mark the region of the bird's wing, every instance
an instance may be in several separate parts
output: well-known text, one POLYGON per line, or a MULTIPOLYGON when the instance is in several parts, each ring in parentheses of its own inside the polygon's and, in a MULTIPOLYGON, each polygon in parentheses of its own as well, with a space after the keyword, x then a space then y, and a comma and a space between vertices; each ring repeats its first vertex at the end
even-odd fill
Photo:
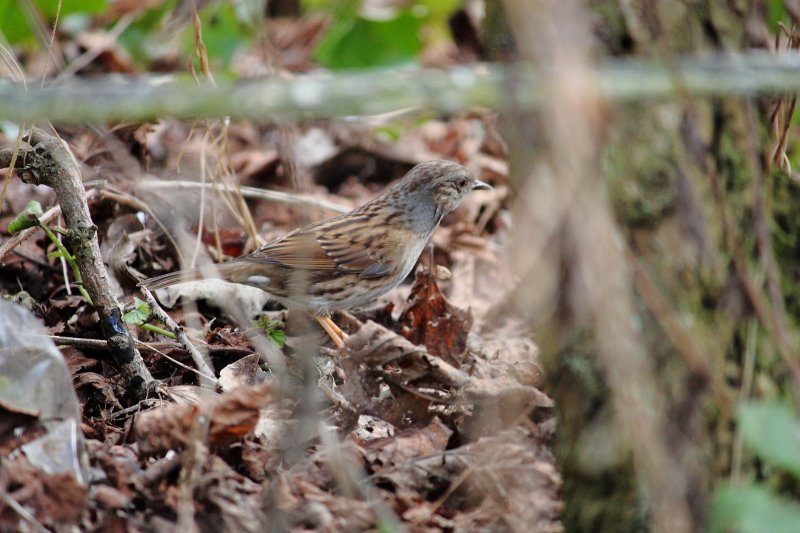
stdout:
POLYGON ((258 262, 298 269, 356 274, 363 278, 373 278, 385 276, 393 271, 384 251, 386 233, 384 228, 377 228, 375 232, 365 231, 364 220, 360 217, 341 218, 336 217, 295 231, 268 243, 258 250, 238 259, 243 261, 258 262))

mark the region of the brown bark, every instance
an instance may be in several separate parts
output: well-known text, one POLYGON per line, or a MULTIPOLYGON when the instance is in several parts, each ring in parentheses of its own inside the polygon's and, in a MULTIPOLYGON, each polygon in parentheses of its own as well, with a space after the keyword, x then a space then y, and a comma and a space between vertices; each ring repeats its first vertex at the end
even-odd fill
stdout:
MULTIPOLYGON (((20 154, 16 166, 23 181, 52 187, 55 191, 67 228, 65 236, 74 255, 83 280, 83 285, 91 298, 98 313, 102 330, 114 359, 139 395, 144 396, 148 387, 156 384, 143 362, 141 356, 134 347, 133 340, 122 317, 120 306, 112 292, 106 269, 102 261, 96 234, 97 230, 91 219, 78 165, 69 149, 61 139, 54 137, 35 127, 24 140, 33 148, 20 154)), ((10 161, 4 152, 0 157, 0 161, 10 161)))

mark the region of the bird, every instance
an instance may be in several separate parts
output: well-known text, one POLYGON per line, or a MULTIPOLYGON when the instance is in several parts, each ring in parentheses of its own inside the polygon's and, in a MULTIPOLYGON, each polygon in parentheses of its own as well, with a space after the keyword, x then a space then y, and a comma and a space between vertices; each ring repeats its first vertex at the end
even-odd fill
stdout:
POLYGON ((179 283, 212 277, 259 288, 290 309, 302 309, 311 314, 329 335, 338 349, 344 349, 346 335, 330 318, 331 311, 346 310, 366 304, 399 285, 411 272, 431 235, 446 215, 456 209, 466 195, 474 190, 491 189, 490 185, 479 180, 464 166, 446 160, 433 160, 417 164, 394 186, 386 192, 352 211, 298 228, 265 244, 253 252, 210 267, 178 271, 147 279, 138 285, 153 290, 179 283))

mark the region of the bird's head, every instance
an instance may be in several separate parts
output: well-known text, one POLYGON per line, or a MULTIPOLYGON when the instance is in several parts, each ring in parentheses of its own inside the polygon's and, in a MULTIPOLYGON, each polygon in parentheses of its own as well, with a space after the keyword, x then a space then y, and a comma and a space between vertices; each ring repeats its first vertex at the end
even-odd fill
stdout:
POLYGON ((424 222, 432 221, 434 229, 444 216, 456 209, 466 195, 473 190, 486 189, 492 189, 490 185, 476 179, 474 175, 466 168, 456 163, 443 160, 434 160, 419 164, 412 168, 394 189, 391 194, 402 204, 401 208, 408 210, 409 218, 424 222))

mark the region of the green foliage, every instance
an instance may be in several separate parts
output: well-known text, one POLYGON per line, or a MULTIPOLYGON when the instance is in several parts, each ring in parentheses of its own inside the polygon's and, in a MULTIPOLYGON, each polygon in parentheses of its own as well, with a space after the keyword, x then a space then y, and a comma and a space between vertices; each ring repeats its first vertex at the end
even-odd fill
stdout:
POLYGON ((21 12, 17 2, 7 1, 0 5, 0 30, 11 45, 16 44, 29 39, 32 40, 32 32, 22 12, 21 12))
POLYGON ((314 52, 315 60, 332 69, 345 69, 366 68, 393 65, 413 61, 422 45, 418 35, 423 20, 408 10, 403 10, 394 18, 387 20, 372 20, 359 16, 337 19, 314 52))
MULTIPOLYGON (((33 34, 31 27, 20 6, 21 2, 7 0, 0 3, 0 29, 11 45, 27 41, 34 42, 33 34)), ((82 13, 93 15, 104 11, 108 6, 108 2, 104 0, 61 0, 60 18, 73 13, 82 13)), ((59 0, 32 0, 32 4, 37 8, 45 23, 49 25, 53 22, 58 11, 59 0)))
POLYGON ((769 402, 751 402, 741 406, 739 412, 739 423, 744 441, 754 453, 775 467, 787 471, 800 478, 800 426, 793 410, 787 405, 769 402))
POLYGON ((40 203, 36 201, 32 201, 27 204, 25 209, 16 217, 12 221, 8 226, 8 232, 14 234, 19 232, 39 225, 39 218, 43 213, 40 203))
MULTIPOLYGON (((237 49, 249 47, 258 32, 254 22, 260 18, 247 10, 248 3, 244 2, 233 5, 226 2, 219 2, 209 6, 201 13, 202 37, 208 56, 211 61, 217 60, 227 67, 237 49)), ((185 46, 190 50, 193 45, 193 34, 191 30, 184 33, 185 46)))
POLYGON ((126 49, 136 61, 144 65, 163 54, 170 47, 168 43, 161 42, 160 30, 162 21, 175 7, 175 0, 169 0, 160 5, 142 12, 137 19, 126 28, 118 38, 118 43, 126 49))
MULTIPOLYGON (((781 498, 760 484, 753 483, 745 486, 722 486, 715 494, 710 525, 710 531, 736 531, 740 533, 759 533, 765 531, 773 533, 800 532, 800 504, 781 498)), ((800 426, 792 408, 782 403, 759 401, 746 403, 740 406, 738 416, 738 425, 743 441, 756 455, 772 466, 800 478, 800 426)))
POLYGON ((269 339, 272 341, 276 348, 281 349, 285 343, 286 339, 286 333, 280 328, 283 328, 283 323, 278 320, 274 320, 263 314, 253 321, 253 324, 260 329, 265 332, 269 339))
POLYGON ((133 309, 123 314, 123 320, 127 323, 141 326, 149 319, 151 312, 148 304, 137 297, 134 297, 134 305, 133 309))
MULTIPOLYGON (((766 21, 768 26, 772 32, 776 31, 778 22, 783 22, 788 27, 791 19, 788 14, 783 0, 767 0, 766 5, 766 13, 767 11, 766 21)), ((785 42, 785 38, 781 40, 785 42)))
POLYGON ((148 304, 137 297, 134 297, 134 305, 133 309, 123 314, 123 319, 126 323, 136 325, 149 330, 166 336, 174 339, 178 338, 173 333, 153 325, 145 322, 151 317, 151 310, 148 304))
MULTIPOLYGON (((261 3, 257 0, 217 0, 208 4, 199 14, 203 39, 210 62, 226 68, 236 50, 250 45, 258 33, 258 23, 263 20, 261 3)), ((117 40, 133 57, 136 61, 146 68, 149 62, 160 57, 172 50, 172 40, 162 32, 162 21, 176 9, 177 0, 168 0, 152 8, 143 10, 117 40)), ((0 1, 0 29, 11 44, 26 42, 35 43, 29 22, 16 1, 0 1)), ((89 17, 105 11, 110 3, 106 0, 62 0, 61 19, 71 14, 78 14, 89 17)), ((46 24, 53 23, 59 0, 32 0, 46 24)), ((188 58, 194 46, 194 30, 191 22, 182 31, 180 40, 183 57, 188 58)))
MULTIPOLYGON (((262 20, 252 11, 258 7, 259 2, 247 1, 236 2, 219 0, 208 4, 199 13, 202 39, 210 62, 215 66, 227 67, 237 49, 250 46, 257 34, 257 21, 262 20)), ((138 62, 145 63, 158 58, 171 49, 171 42, 162 35, 162 21, 176 8, 173 0, 146 11, 120 35, 119 41, 133 56, 138 62)), ((188 59, 194 47, 194 28, 191 22, 180 33, 181 55, 188 59)))
MULTIPOLYGON (((389 66, 413 62, 426 43, 448 38, 447 18, 460 6, 462 0, 421 0, 411 6, 364 12, 361 0, 303 0, 305 11, 324 11, 332 14, 333 22, 314 52, 315 59, 330 69, 354 69, 389 66)), ((218 0, 208 3, 199 13, 202 37, 210 63, 216 68, 227 68, 236 52, 252 45, 263 23, 263 3, 259 0, 218 0)), ((141 11, 117 40, 144 69, 155 59, 163 57, 172 51, 174 41, 162 32, 162 21, 176 9, 177 0, 167 0, 155 7, 141 11)), ((17 2, 0 2, 0 29, 12 44, 25 41, 34 42, 31 26, 17 2)), ((63 0, 61 16, 78 15, 88 18, 107 9, 109 0, 63 0)), ((188 58, 194 48, 194 28, 190 22, 180 33, 181 57, 188 58)), ((56 12, 58 0, 33 0, 43 19, 50 24, 56 12)))
POLYGON ((800 505, 778 497, 765 488, 755 485, 741 487, 726 486, 716 492, 710 524, 710 532, 737 531, 741 533, 797 533, 800 529, 800 505))
POLYGON ((74 256, 71 255, 56 236, 46 225, 41 222, 39 218, 43 213, 41 206, 37 201, 30 201, 26 207, 8 226, 8 231, 13 234, 34 227, 40 227, 56 246, 58 250, 49 254, 48 257, 59 258, 64 258, 72 269, 78 289, 81 294, 90 305, 94 305, 88 293, 82 285, 82 278, 74 256))
POLYGON ((414 61, 424 44, 422 28, 426 27, 430 36, 441 36, 447 33, 447 18, 461 5, 461 0, 424 0, 404 9, 388 10, 384 13, 367 15, 359 11, 362 2, 351 0, 335 2, 323 0, 305 0, 304 7, 308 10, 320 10, 332 12, 334 19, 333 24, 318 45, 313 58, 330 69, 356 69, 397 65, 414 61))

